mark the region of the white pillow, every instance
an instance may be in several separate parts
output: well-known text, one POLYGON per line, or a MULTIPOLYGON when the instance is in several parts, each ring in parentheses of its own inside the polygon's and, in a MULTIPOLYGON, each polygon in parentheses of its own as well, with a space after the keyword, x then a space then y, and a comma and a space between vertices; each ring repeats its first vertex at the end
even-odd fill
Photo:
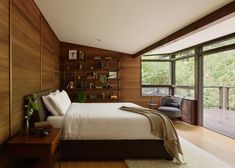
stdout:
POLYGON ((57 89, 56 91, 51 93, 52 94, 56 94, 61 92, 57 89))
POLYGON ((51 103, 56 106, 57 111, 60 115, 64 115, 67 111, 71 103, 71 101, 67 93, 65 93, 67 92, 63 90, 63 91, 54 95, 55 94, 51 94, 49 95, 51 103))
POLYGON ((42 100, 43 100, 45 106, 50 113, 54 116, 59 116, 59 114, 56 109, 54 105, 50 102, 50 98, 49 95, 53 94, 54 95, 60 92, 59 91, 59 90, 54 91, 56 92, 50 93, 48 95, 44 96, 42 96, 42 100))

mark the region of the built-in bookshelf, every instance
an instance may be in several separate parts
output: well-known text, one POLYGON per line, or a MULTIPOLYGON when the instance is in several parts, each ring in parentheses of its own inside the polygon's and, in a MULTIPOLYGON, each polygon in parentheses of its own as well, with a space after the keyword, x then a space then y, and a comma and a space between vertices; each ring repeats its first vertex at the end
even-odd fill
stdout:
POLYGON ((73 58, 64 60, 63 71, 63 87, 68 93, 70 97, 73 101, 82 101, 85 95, 86 102, 115 102, 119 101, 120 97, 120 57, 117 55, 113 56, 101 55, 96 56, 87 54, 82 51, 77 51, 78 55, 73 58))

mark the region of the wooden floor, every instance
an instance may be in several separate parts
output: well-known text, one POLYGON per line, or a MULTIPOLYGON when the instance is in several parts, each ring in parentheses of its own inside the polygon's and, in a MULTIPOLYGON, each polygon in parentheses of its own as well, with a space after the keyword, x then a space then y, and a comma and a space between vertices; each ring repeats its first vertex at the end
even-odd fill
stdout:
MULTIPOLYGON (((222 135, 202 127, 194 126, 181 122, 176 122, 176 127, 179 135, 204 150, 227 163, 232 164, 230 165, 235 165, 235 161, 234 157, 235 153, 235 140, 222 135)), ((61 164, 61 168, 127 168, 127 167, 123 161, 87 161, 88 162, 82 161, 68 162, 62 161, 61 164)))
POLYGON ((218 132, 231 137, 235 139, 235 111, 228 110, 224 109, 204 109, 204 119, 203 124, 204 122, 204 127, 218 132))
POLYGON ((177 131, 179 135, 180 136, 186 139, 200 148, 209 153, 229 164, 235 166, 235 140, 231 138, 202 127, 189 125, 184 123, 178 122, 176 125, 177 131))

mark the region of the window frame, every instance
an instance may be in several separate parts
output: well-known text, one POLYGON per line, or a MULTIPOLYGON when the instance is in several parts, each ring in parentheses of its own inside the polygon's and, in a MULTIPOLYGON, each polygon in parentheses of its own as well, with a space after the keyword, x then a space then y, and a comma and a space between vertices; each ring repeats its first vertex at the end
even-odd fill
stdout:
MULTIPOLYGON (((196 68, 195 70, 196 64, 195 66, 196 62, 195 60, 196 54, 195 55, 196 51, 195 50, 195 53, 194 54, 190 54, 185 56, 179 57, 181 58, 174 59, 175 67, 173 74, 174 73, 175 80, 173 81, 175 81, 173 85, 174 90, 172 95, 175 95, 175 89, 179 88, 182 89, 194 89, 194 96, 192 97, 188 97, 176 95, 179 97, 186 98, 195 99, 195 94, 196 96, 195 90, 196 78, 195 73, 196 75, 196 68), (186 59, 188 59, 189 58, 194 58, 194 85, 177 85, 176 82, 176 62, 179 61, 186 59)), ((179 53, 180 52, 175 52, 175 53, 179 53)), ((184 49, 183 52, 185 51, 184 49)), ((183 51, 179 51, 181 52, 183 51)))
POLYGON ((174 95, 174 92, 175 88, 179 88, 186 89, 190 88, 195 90, 194 97, 195 100, 199 97, 197 96, 201 97, 200 92, 201 92, 200 87, 198 83, 200 79, 198 79, 202 77, 202 71, 198 68, 202 66, 201 58, 205 57, 204 56, 212 54, 230 50, 235 49, 235 44, 230 44, 215 48, 209 49, 205 51, 203 51, 203 47, 216 43, 216 42, 225 41, 235 37, 235 33, 232 33, 227 35, 199 44, 183 49, 171 53, 153 54, 145 54, 141 56, 155 56, 159 55, 159 56, 163 55, 166 56, 166 55, 170 56, 170 59, 141 59, 140 74, 141 79, 140 84, 141 88, 140 89, 140 95, 143 96, 142 93, 142 88, 145 87, 168 87, 169 89, 169 95, 174 95), (170 67, 171 67, 169 72, 170 74, 170 84, 168 85, 142 85, 142 62, 156 62, 170 62, 170 67), (175 65, 176 61, 184 59, 191 58, 191 57, 195 57, 194 76, 195 76, 194 81, 194 86, 176 85, 175 82, 176 73, 175 72, 175 65), (194 53, 184 55, 176 58, 175 55, 176 55, 182 52, 187 52, 187 50, 194 50, 194 53))
MULTIPOLYGON (((141 75, 140 84, 140 95, 143 96, 150 96, 148 97, 157 96, 161 96, 159 95, 143 95, 142 90, 142 88, 152 88, 150 87, 155 88, 155 87, 158 88, 168 88, 169 92, 168 90, 168 95, 171 95, 172 93, 172 84, 171 86, 172 80, 172 72, 171 74, 172 68, 172 60, 170 59, 142 59, 142 58, 141 56, 140 68, 141 66, 140 71, 140 77, 141 75), (170 77, 169 81, 170 81, 168 85, 143 85, 142 82, 142 63, 144 62, 169 62, 169 79, 170 77)), ((171 56, 169 55, 169 57, 173 57, 171 56)), ((146 55, 149 56, 151 55, 146 55)))

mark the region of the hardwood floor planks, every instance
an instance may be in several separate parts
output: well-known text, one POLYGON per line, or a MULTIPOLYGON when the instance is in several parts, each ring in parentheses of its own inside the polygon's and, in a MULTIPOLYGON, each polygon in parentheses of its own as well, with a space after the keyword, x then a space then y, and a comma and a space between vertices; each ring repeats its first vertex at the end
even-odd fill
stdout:
POLYGON ((199 126, 195 126, 191 125, 181 122, 177 122, 176 125, 177 130, 179 135, 184 138, 186 139, 200 148, 204 150, 227 163, 233 165, 235 165, 234 155, 235 153, 235 140, 231 138, 227 137, 223 135, 210 130, 199 126))

